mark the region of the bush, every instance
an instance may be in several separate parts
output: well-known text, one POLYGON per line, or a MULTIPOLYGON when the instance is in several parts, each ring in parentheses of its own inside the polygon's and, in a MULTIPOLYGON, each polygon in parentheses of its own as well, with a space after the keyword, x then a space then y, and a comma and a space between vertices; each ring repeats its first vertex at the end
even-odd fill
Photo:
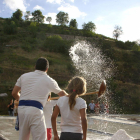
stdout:
POLYGON ((118 47, 122 49, 126 49, 125 46, 124 42, 120 41, 116 41, 117 48, 118 47))
POLYGON ((135 44, 135 42, 126 41, 125 44, 125 48, 129 50, 132 50, 132 48, 135 44))
POLYGON ((17 32, 17 27, 14 21, 11 21, 10 24, 9 24, 5 22, 4 25, 4 33, 11 35, 12 34, 16 34, 17 32))
POLYGON ((140 51, 140 45, 139 47, 136 43, 132 48, 133 51, 140 51))
POLYGON ((65 30, 65 34, 69 35, 70 33, 70 31, 69 30, 65 30))
POLYGON ((107 41, 103 41, 102 43, 102 47, 101 45, 102 49, 111 49, 111 46, 109 42, 107 41))
POLYGON ((38 27, 37 26, 38 23, 34 22, 31 22, 29 28, 28 28, 34 38, 36 37, 38 27))
POLYGON ((44 43, 44 47, 43 48, 48 50, 52 52, 57 52, 61 53, 66 54, 68 53, 69 43, 69 41, 64 40, 58 35, 55 35, 47 37, 44 43))
POLYGON ((51 32, 52 30, 52 25, 51 24, 47 24, 47 28, 46 28, 48 32, 51 32))
POLYGON ((83 30, 83 36, 90 37, 94 37, 95 35, 95 33, 91 31, 89 31, 83 30))

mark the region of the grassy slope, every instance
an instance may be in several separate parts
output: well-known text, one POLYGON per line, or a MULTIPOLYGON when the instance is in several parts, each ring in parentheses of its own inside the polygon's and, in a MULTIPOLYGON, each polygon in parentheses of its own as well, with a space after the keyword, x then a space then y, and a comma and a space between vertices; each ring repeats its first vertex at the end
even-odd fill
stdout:
MULTIPOLYGON (((22 28, 24 27, 18 27, 18 33, 14 35, 8 35, 4 34, 2 30, 2 26, 0 26, 0 31, 1 29, 0 36, 3 41, 0 46, 0 93, 5 92, 9 94, 9 98, 0 98, 0 114, 7 114, 7 109, 6 107, 11 97, 12 98, 10 89, 12 89, 18 77, 22 74, 26 72, 33 71, 36 60, 40 57, 47 57, 50 62, 50 68, 48 72, 49 75, 58 81, 59 85, 63 88, 67 83, 67 82, 73 75, 71 71, 71 61, 69 56, 58 53, 50 52, 42 50, 43 43, 46 37, 45 34, 47 30, 43 24, 36 35, 36 38, 33 38, 33 35, 28 31, 28 27, 22 28), (31 48, 28 52, 22 49, 27 43, 27 41, 31 48), (6 45, 12 45, 7 47, 6 45)), ((139 106, 140 106, 139 100, 140 100, 140 72, 139 74, 140 68, 140 64, 139 59, 140 57, 139 52, 135 52, 119 48, 114 41, 102 40, 106 46, 101 47, 104 53, 111 58, 115 63, 116 68, 117 67, 118 71, 111 83, 111 100, 114 101, 112 107, 115 113, 115 108, 119 106, 120 110, 126 113, 136 113, 140 112, 139 106)), ((90 100, 90 97, 86 97, 87 101, 90 100)), ((102 42, 97 42, 97 44, 102 44, 102 42)), ((94 43, 95 41, 93 37, 94 43)))
POLYGON ((37 49, 29 53, 20 48, 18 48, 7 47, 4 51, 0 56, 0 72, 1 70, 0 77, 0 93, 8 93, 9 97, 7 98, 0 98, 0 105, 1 111, 0 109, 0 114, 7 114, 7 109, 6 107, 10 98, 12 98, 10 89, 12 89, 18 77, 25 72, 34 71, 34 68, 36 60, 40 57, 44 57, 49 58, 47 59, 51 61, 50 66, 48 73, 50 76, 57 80, 59 85, 63 88, 67 83, 67 82, 71 77, 72 74, 71 73, 68 68, 69 64, 70 66, 70 61, 68 56, 64 56, 60 54, 57 53, 45 52, 39 49, 37 49))

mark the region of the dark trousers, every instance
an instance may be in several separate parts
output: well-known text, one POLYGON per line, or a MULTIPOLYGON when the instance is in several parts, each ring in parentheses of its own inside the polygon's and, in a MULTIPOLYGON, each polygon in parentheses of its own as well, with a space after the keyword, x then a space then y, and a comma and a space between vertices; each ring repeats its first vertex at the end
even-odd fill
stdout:
POLYGON ((60 138, 60 140, 82 140, 82 134, 80 133, 76 133, 66 132, 62 132, 60 138))
POLYGON ((94 113, 94 110, 90 110, 90 113, 94 113))

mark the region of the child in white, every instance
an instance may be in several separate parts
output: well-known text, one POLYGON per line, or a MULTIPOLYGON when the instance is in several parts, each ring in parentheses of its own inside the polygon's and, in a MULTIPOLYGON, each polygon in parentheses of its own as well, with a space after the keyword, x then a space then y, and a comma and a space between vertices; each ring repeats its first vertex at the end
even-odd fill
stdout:
POLYGON ((86 82, 84 78, 80 77, 75 77, 70 80, 68 87, 69 95, 65 96, 59 98, 56 106, 52 115, 52 120, 51 118, 54 136, 54 140, 81 140, 86 140, 87 126, 86 110, 87 106, 85 100, 77 96, 83 94, 86 92, 86 82), (61 134, 60 139, 59 138, 57 132, 56 123, 56 119, 59 113, 60 111, 61 117, 61 134))
POLYGON ((44 108, 43 109, 45 119, 47 134, 47 140, 51 140, 52 136, 52 132, 51 129, 52 131, 51 118, 53 110, 53 107, 56 105, 57 101, 58 100, 50 100, 51 96, 51 92, 50 95, 49 94, 48 99, 44 108))

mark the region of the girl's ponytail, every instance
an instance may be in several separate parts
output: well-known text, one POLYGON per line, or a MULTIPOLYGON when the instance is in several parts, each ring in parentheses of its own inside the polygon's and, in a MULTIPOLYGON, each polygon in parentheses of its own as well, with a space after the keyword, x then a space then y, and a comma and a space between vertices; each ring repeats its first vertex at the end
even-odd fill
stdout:
POLYGON ((69 100, 69 101, 70 110, 72 110, 76 103, 76 96, 77 96, 76 92, 73 91, 70 95, 69 100))

